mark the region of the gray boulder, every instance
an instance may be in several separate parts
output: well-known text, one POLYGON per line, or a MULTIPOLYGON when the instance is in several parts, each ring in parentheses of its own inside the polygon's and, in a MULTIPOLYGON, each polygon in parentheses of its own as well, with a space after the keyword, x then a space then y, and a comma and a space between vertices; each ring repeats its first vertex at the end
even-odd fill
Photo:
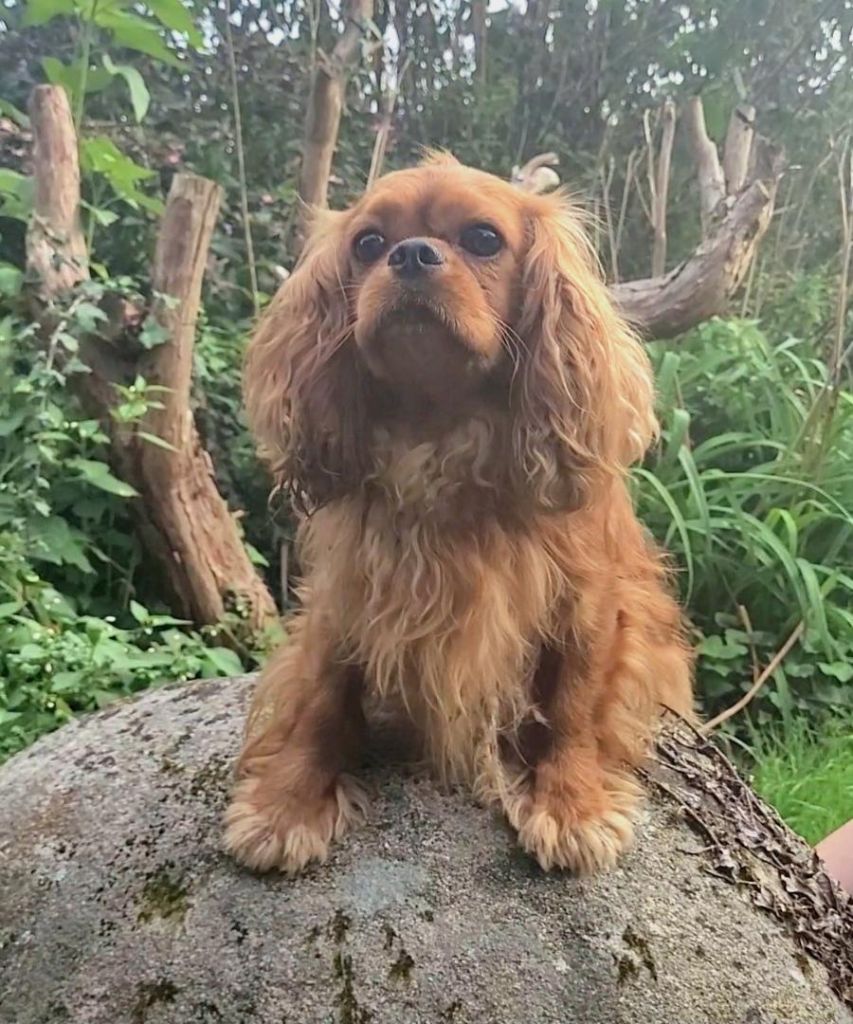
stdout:
POLYGON ((569 1024, 829 1024, 853 1019, 840 996, 849 996, 850 907, 805 851, 701 742, 669 740, 649 782, 654 794, 635 850, 613 874, 592 880, 543 875, 519 850, 498 818, 459 795, 441 795, 430 782, 400 768, 375 768, 368 775, 375 792, 370 822, 339 844, 330 862, 298 879, 251 875, 220 852, 220 823, 251 680, 241 679, 163 688, 63 728, 0 768, 0 1023, 5 1024, 370 1024, 569 1024))

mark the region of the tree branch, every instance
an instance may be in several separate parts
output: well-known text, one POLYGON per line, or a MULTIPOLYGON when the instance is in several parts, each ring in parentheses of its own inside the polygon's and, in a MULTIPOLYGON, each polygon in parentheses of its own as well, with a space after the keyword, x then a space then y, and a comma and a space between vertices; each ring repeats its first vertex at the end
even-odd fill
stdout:
POLYGON ((684 121, 688 134, 696 166, 700 192, 700 208, 703 236, 707 236, 715 213, 726 196, 725 178, 716 147, 708 135, 706 129, 702 101, 699 96, 693 96, 688 102, 685 110, 684 121))

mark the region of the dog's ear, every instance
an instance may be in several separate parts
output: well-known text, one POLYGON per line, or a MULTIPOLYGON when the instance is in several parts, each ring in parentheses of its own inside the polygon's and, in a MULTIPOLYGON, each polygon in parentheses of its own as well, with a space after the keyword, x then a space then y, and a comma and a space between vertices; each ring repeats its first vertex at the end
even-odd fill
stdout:
POLYGON ((542 508, 577 507, 585 503, 602 474, 620 473, 643 455, 656 432, 651 367, 643 345, 614 308, 581 221, 563 196, 531 196, 528 226, 529 237, 522 278, 522 307, 517 329, 522 344, 518 354, 519 368, 513 390, 516 413, 514 444, 516 466, 542 508))
POLYGON ((324 211, 317 215, 303 255, 292 275, 284 282, 262 318, 248 348, 244 372, 244 391, 250 424, 279 483, 313 506, 346 491, 361 479, 366 461, 366 408, 363 372, 351 339, 352 327, 347 285, 348 263, 344 240, 345 214, 324 211))

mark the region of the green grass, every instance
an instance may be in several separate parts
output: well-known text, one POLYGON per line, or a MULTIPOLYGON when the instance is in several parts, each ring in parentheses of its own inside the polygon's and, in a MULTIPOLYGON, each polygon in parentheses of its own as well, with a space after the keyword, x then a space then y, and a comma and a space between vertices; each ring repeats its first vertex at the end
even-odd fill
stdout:
POLYGON ((750 748, 754 759, 751 770, 754 787, 762 797, 774 806, 789 825, 813 845, 853 817, 853 713, 825 718, 822 722, 798 716, 788 728, 765 729, 755 736, 750 748))

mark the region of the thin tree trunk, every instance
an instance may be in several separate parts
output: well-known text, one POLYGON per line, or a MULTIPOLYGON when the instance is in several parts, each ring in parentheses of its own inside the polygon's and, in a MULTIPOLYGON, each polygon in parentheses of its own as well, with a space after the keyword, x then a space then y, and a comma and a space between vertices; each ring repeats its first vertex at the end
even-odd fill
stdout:
POLYGON ((35 89, 30 104, 30 114, 33 139, 33 169, 34 189, 33 212, 26 239, 27 266, 37 283, 41 300, 48 302, 67 292, 90 275, 85 240, 80 221, 80 176, 77 139, 67 95, 62 88, 43 86, 35 89))
POLYGON ((755 107, 745 104, 736 107, 730 118, 724 148, 723 164, 727 193, 735 196, 740 192, 747 180, 754 133, 755 107))
POLYGON ((707 236, 711 230, 713 219, 726 195, 725 177, 716 146, 708 136, 705 124, 703 105, 700 97, 694 96, 688 101, 684 117, 689 136, 697 171, 700 193, 700 209, 703 237, 707 236))
POLYGON ((481 88, 485 83, 487 71, 487 5, 486 0, 471 0, 471 28, 474 39, 475 63, 475 80, 481 88))
POLYGON ((347 0, 344 10, 346 25, 330 55, 318 53, 314 71, 305 125, 305 133, 299 191, 301 199, 309 206, 323 206, 327 204, 328 186, 333 157, 337 142, 348 74, 358 57, 361 42, 373 14, 373 0, 347 0))
POLYGON ((668 99, 664 105, 662 113, 662 126, 660 146, 655 168, 653 198, 653 218, 654 240, 652 254, 652 275, 663 274, 666 262, 667 240, 667 229, 666 225, 672 151, 674 140, 676 121, 676 108, 672 100, 668 99))

